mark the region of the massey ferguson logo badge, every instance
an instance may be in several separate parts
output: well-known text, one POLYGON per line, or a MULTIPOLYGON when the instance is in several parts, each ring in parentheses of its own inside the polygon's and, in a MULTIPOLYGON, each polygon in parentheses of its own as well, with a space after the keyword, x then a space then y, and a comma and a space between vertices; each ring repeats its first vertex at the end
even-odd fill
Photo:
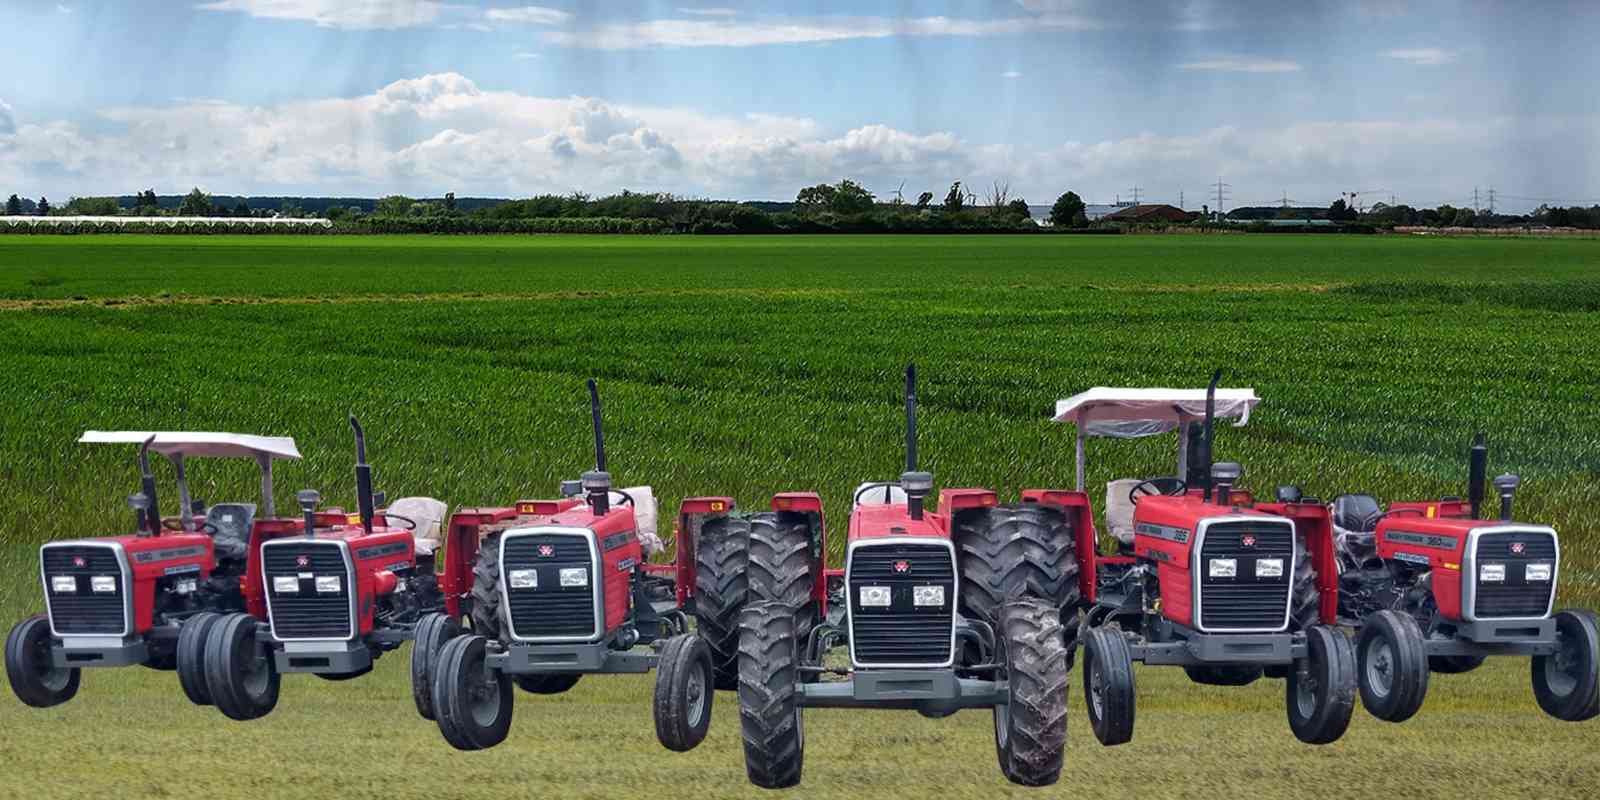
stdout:
POLYGON ((78 556, 73 558, 73 565, 80 568, 88 566, 85 557, 78 556))
POLYGON ((1253 535, 1244 535, 1241 539, 1241 545, 1244 547, 1250 548, 1255 546, 1257 541, 1253 535))
POLYGON ((549 558, 554 556, 555 552, 553 545, 539 545, 537 551, 540 558, 549 558))
POLYGON ((299 555, 296 559, 296 563, 297 567, 309 567, 310 563, 310 558, 306 555, 299 555))
POLYGON ((904 560, 894 562, 893 568, 896 573, 909 573, 911 566, 909 562, 904 560))
POLYGON ((1525 546, 1524 543, 1519 542, 1515 542, 1510 545, 1511 554, 1523 554, 1525 550, 1525 546))

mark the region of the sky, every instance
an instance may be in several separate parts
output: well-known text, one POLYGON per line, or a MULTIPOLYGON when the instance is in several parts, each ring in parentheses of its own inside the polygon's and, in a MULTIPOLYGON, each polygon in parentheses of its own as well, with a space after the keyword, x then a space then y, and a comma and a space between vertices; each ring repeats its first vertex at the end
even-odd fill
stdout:
POLYGON ((997 184, 1037 205, 1071 188, 1091 202, 1130 200, 1216 207, 1219 178, 1225 207, 1281 202, 1323 206, 1350 191, 1361 203, 1455 204, 1487 206, 1491 187, 1501 211, 1600 201, 1600 3, 1201 0, 735 3, 731 0, 527 4, 433 0, 167 0, 156 2, 0 0, 0 194, 51 198, 200 188, 216 194, 377 196, 387 194, 517 197, 549 192, 663 191, 696 198, 789 200, 803 186, 851 177, 882 198, 944 192, 957 179, 983 197, 997 184))

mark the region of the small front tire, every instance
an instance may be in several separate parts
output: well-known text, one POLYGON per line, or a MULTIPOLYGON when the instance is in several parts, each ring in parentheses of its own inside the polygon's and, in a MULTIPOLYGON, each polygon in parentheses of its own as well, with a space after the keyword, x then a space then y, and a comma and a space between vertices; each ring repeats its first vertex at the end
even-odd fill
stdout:
POLYGON ((655 685, 653 711, 657 737, 663 747, 676 752, 686 752, 701 744, 709 729, 714 695, 714 669, 709 645, 699 636, 692 634, 680 634, 667 640, 662 650, 655 685))
POLYGON ((1136 713, 1136 696, 1131 651, 1121 631, 1094 627, 1089 631, 1084 641, 1085 653, 1083 676, 1086 704, 1091 728, 1102 745, 1113 746, 1128 742, 1132 738, 1136 713))
POLYGON ((4 659, 8 679, 14 693, 23 703, 36 708, 46 708, 64 703, 74 697, 80 685, 81 669, 54 666, 52 653, 53 641, 48 618, 43 614, 30 617, 13 627, 6 641, 4 659))
POLYGON ((205 659, 207 687, 214 705, 228 718, 240 721, 257 719, 271 712, 278 701, 281 679, 271 652, 263 652, 256 634, 258 623, 253 617, 241 612, 223 617, 213 625, 207 637, 205 659))
POLYGON ((1381 720, 1397 723, 1405 721, 1415 715, 1423 705, 1428 687, 1429 669, 1425 640, 1419 626, 1412 617, 1388 609, 1371 614, 1364 620, 1355 646, 1358 660, 1358 679, 1362 703, 1369 713, 1381 720))
POLYGON ((210 612, 201 612, 184 621, 180 627, 176 650, 176 668, 181 688, 188 699, 197 706, 210 706, 212 701, 205 673, 205 650, 209 635, 214 626, 222 617, 218 614, 210 612))
POLYGON ((485 669, 488 639, 472 634, 451 639, 441 648, 435 668, 432 691, 436 721, 447 742, 459 750, 470 751, 490 748, 502 742, 508 734, 512 718, 513 698, 510 677, 502 671, 485 669))
POLYGON ((428 720, 435 720, 435 714, 432 697, 432 680, 438 655, 445 643, 461 634, 462 630, 458 621, 446 614, 435 613, 426 615, 418 622, 410 660, 410 671, 414 703, 420 716, 428 720))
POLYGON ((1555 615, 1558 649, 1555 654, 1534 657, 1531 662, 1531 676, 1535 697, 1541 709, 1555 719, 1572 722, 1586 721, 1600 715, 1600 679, 1597 675, 1597 664, 1600 660, 1600 639, 1595 616, 1592 612, 1580 610, 1563 610, 1555 615))
POLYGON ((1327 744, 1338 740, 1347 729, 1352 715, 1357 687, 1355 653, 1348 637, 1328 626, 1316 625, 1305 630, 1308 653, 1307 657, 1296 662, 1285 683, 1287 714, 1291 728, 1298 739, 1309 744, 1327 744))

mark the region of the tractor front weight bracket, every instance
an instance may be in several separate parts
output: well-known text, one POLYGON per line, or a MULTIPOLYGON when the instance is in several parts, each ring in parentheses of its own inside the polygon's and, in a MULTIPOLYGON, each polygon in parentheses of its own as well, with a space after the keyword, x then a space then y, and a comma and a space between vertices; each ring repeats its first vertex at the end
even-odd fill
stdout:
POLYGON ((579 643, 575 644, 513 644, 498 652, 490 651, 485 662, 485 668, 511 674, 563 673, 621 673, 640 674, 647 673, 659 663, 659 656, 654 653, 642 653, 615 650, 603 643, 579 643))
POLYGON ((1003 681, 996 681, 960 678, 952 670, 872 670, 855 672, 852 681, 801 683, 796 685, 800 706, 812 708, 843 708, 917 710, 951 710, 967 708, 987 708, 1007 703, 1008 685, 1003 681))

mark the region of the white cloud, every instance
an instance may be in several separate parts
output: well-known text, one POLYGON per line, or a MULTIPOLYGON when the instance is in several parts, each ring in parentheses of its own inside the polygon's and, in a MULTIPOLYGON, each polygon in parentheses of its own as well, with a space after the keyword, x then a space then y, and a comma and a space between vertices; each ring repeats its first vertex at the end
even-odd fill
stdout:
POLYGON ((1388 58, 1405 61, 1418 66, 1439 66, 1453 62, 1457 56, 1457 52, 1435 48, 1406 48, 1383 51, 1382 55, 1388 58))
POLYGON ((1023 73, 1015 70, 1008 70, 1008 71, 1001 73, 1001 77, 1009 79, 1016 79, 1022 77, 1023 73))
POLYGON ((60 3, 56 3, 56 10, 60 13, 64 14, 68 14, 72 13, 73 9, 67 5, 60 3))
POLYGON ((311 22, 320 27, 357 30, 413 28, 437 23, 445 12, 454 8, 439 0, 215 0, 196 6, 201 10, 243 13, 258 18, 311 22))
POLYGON ((537 52, 525 51, 518 51, 511 56, 516 60, 532 60, 542 58, 541 54, 537 52))
POLYGON ((737 10, 730 8, 693 8, 681 7, 676 9, 679 13, 697 16, 727 17, 736 16, 737 10))
POLYGON ((1296 72, 1301 70, 1301 65, 1294 61, 1249 58, 1241 57, 1223 57, 1212 59, 1179 64, 1179 69, 1187 71, 1209 71, 1251 73, 1275 73, 1296 72))
POLYGON ((558 9, 536 6, 525 6, 510 8, 493 8, 486 11, 485 16, 489 21, 542 25, 554 25, 561 24, 572 18, 572 14, 558 9))
POLYGON ((748 20, 714 19, 665 19, 606 24, 577 30, 548 32, 543 37, 551 43, 574 47, 608 50, 641 49, 659 47, 740 47, 912 36, 984 37, 1051 30, 1078 30, 1096 27, 1095 23, 1083 17, 1053 14, 1034 17, 1007 17, 986 20, 944 17, 896 18, 870 16, 772 17, 748 20))
POLYGON ((910 197, 926 189, 941 196, 952 179, 979 186, 1008 175, 1016 194, 1043 203, 1070 187, 1092 201, 1106 200, 1136 181, 1155 202, 1171 202, 1186 188, 1191 207, 1220 173, 1233 185, 1233 204, 1265 202, 1285 191, 1301 201, 1324 204, 1352 185, 1388 186, 1413 204, 1459 200, 1459 164, 1478 164, 1482 173, 1526 175, 1530 193, 1578 197, 1600 182, 1600 161, 1580 154, 1600 151, 1600 118, 1498 117, 1306 123, 1277 128, 1221 127, 1181 136, 1152 133, 1034 147, 968 141, 948 131, 906 131, 862 119, 847 130, 832 130, 813 119, 769 114, 718 115, 687 109, 628 105, 590 97, 540 97, 482 88, 462 74, 444 73, 397 81, 361 96, 253 106, 214 100, 187 100, 172 106, 104 110, 96 124, 20 122, 0 103, 0 182, 30 194, 97 196, 141 184, 167 193, 198 185, 229 193, 379 196, 386 193, 521 196, 541 192, 652 190, 725 198, 789 199, 801 186, 850 177, 883 196, 904 181, 910 197), (1557 149, 1579 154, 1552 171, 1542 155, 1557 149))

